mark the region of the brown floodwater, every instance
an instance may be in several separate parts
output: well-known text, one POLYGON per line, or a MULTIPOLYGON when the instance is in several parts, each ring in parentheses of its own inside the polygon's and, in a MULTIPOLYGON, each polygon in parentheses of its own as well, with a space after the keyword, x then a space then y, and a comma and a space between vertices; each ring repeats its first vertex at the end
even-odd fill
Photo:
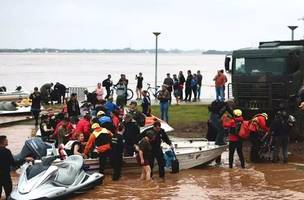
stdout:
MULTIPOLYGON (((78 194, 70 199, 79 199, 140 199, 189 199, 193 200, 198 199, 224 200, 237 199, 244 199, 248 200, 259 199, 304 199, 304 169, 303 160, 298 157, 291 155, 289 164, 274 164, 270 163, 256 164, 248 164, 244 170, 237 167, 233 169, 228 168, 227 152, 222 157, 222 166, 212 165, 204 168, 184 170, 177 174, 173 174, 167 173, 165 180, 160 179, 156 176, 152 181, 143 181, 139 180, 139 174, 123 174, 121 180, 115 182, 111 180, 111 175, 107 173, 103 184, 82 194, 78 194)), ((32 126, 23 125, 19 125, 0 129, 0 133, 8 135, 9 143, 9 148, 15 153, 21 149, 25 139, 30 136, 31 132, 32 126)), ((18 173, 12 173, 14 184, 18 182, 18 173)))

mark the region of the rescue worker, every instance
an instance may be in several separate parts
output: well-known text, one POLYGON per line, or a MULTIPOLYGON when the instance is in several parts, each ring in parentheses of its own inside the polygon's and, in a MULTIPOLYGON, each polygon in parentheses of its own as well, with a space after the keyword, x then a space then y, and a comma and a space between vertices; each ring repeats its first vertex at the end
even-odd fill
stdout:
POLYGON ((153 174, 154 160, 156 159, 158 164, 159 170, 159 176, 160 178, 164 178, 165 176, 165 172, 164 168, 165 166, 165 162, 164 155, 162 150, 161 143, 164 142, 171 146, 173 148, 172 142, 171 141, 165 131, 161 128, 161 124, 158 120, 153 123, 153 127, 147 130, 144 134, 144 136, 149 136, 153 134, 154 136, 150 143, 152 147, 152 154, 151 159, 149 162, 151 169, 151 178, 153 174))
POLYGON ((107 159, 109 159, 111 155, 111 138, 113 134, 108 130, 105 128, 101 127, 98 123, 94 123, 91 128, 94 130, 89 139, 85 147, 83 156, 84 158, 88 158, 91 151, 97 151, 99 159, 99 172, 104 175, 104 170, 106 165, 107 159))
POLYGON ((295 121, 293 116, 286 114, 288 113, 284 110, 278 113, 276 118, 275 119, 272 123, 270 129, 270 133, 271 133, 273 137, 274 149, 272 153, 272 162, 277 162, 279 159, 279 153, 281 146, 282 148, 283 162, 286 163, 288 162, 288 150, 289 134, 290 130, 294 125, 295 121))
POLYGON ((249 127, 250 133, 249 138, 252 144, 250 154, 250 161, 253 162, 259 162, 260 160, 259 152, 262 138, 268 133, 269 129, 267 126, 267 123, 268 117, 267 113, 262 113, 254 116, 251 121, 249 127))
POLYGON ((121 173, 123 157, 123 139, 122 132, 118 132, 113 134, 111 142, 111 162, 113 170, 112 180, 115 181, 119 180, 120 176, 121 178, 121 173))
POLYGON ((229 133, 228 137, 229 143, 229 167, 232 168, 233 168, 234 155, 235 150, 237 150, 237 154, 238 154, 242 169, 243 168, 245 168, 245 163, 243 154, 242 149, 242 140, 239 136, 238 133, 241 125, 244 120, 242 116, 242 111, 239 109, 234 109, 233 112, 234 116, 230 119, 228 123, 226 123, 226 128, 228 128, 229 133))

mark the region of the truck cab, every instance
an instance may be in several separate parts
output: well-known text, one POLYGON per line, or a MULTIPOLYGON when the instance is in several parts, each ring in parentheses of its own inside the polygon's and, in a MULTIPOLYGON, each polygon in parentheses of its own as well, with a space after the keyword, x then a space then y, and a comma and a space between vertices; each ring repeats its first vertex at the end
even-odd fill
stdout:
POLYGON ((225 70, 231 72, 231 82, 229 86, 228 98, 233 98, 237 105, 242 109, 246 111, 264 111, 271 112, 277 110, 280 104, 284 103, 290 111, 294 111, 297 106, 297 99, 299 92, 304 91, 303 87, 304 67, 304 40, 298 40, 296 41, 282 41, 260 42, 259 47, 255 48, 242 49, 233 51, 231 57, 226 55, 225 64, 225 70))

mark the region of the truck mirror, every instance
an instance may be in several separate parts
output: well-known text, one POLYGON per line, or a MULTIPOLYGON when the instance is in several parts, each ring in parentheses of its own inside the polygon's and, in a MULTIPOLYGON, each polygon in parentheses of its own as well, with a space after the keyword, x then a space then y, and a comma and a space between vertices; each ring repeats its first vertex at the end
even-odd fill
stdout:
POLYGON ((231 58, 226 56, 225 59, 225 69, 226 71, 230 71, 230 64, 231 58))

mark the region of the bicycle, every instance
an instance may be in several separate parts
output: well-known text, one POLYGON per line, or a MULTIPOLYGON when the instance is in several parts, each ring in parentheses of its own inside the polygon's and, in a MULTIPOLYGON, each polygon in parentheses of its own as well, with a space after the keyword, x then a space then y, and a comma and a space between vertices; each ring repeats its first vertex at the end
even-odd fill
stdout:
POLYGON ((150 96, 150 91, 151 93, 155 98, 156 100, 158 96, 158 95, 160 91, 160 89, 159 91, 160 86, 156 86, 156 89, 155 87, 151 87, 151 84, 147 83, 147 87, 148 86, 146 90, 147 90, 147 96, 150 96))
MULTIPOLYGON (((129 88, 127 88, 127 100, 131 100, 133 98, 134 94, 134 92, 129 88)), ((110 90, 110 94, 113 98, 114 92, 114 90, 117 90, 117 87, 116 86, 112 86, 110 90)))

